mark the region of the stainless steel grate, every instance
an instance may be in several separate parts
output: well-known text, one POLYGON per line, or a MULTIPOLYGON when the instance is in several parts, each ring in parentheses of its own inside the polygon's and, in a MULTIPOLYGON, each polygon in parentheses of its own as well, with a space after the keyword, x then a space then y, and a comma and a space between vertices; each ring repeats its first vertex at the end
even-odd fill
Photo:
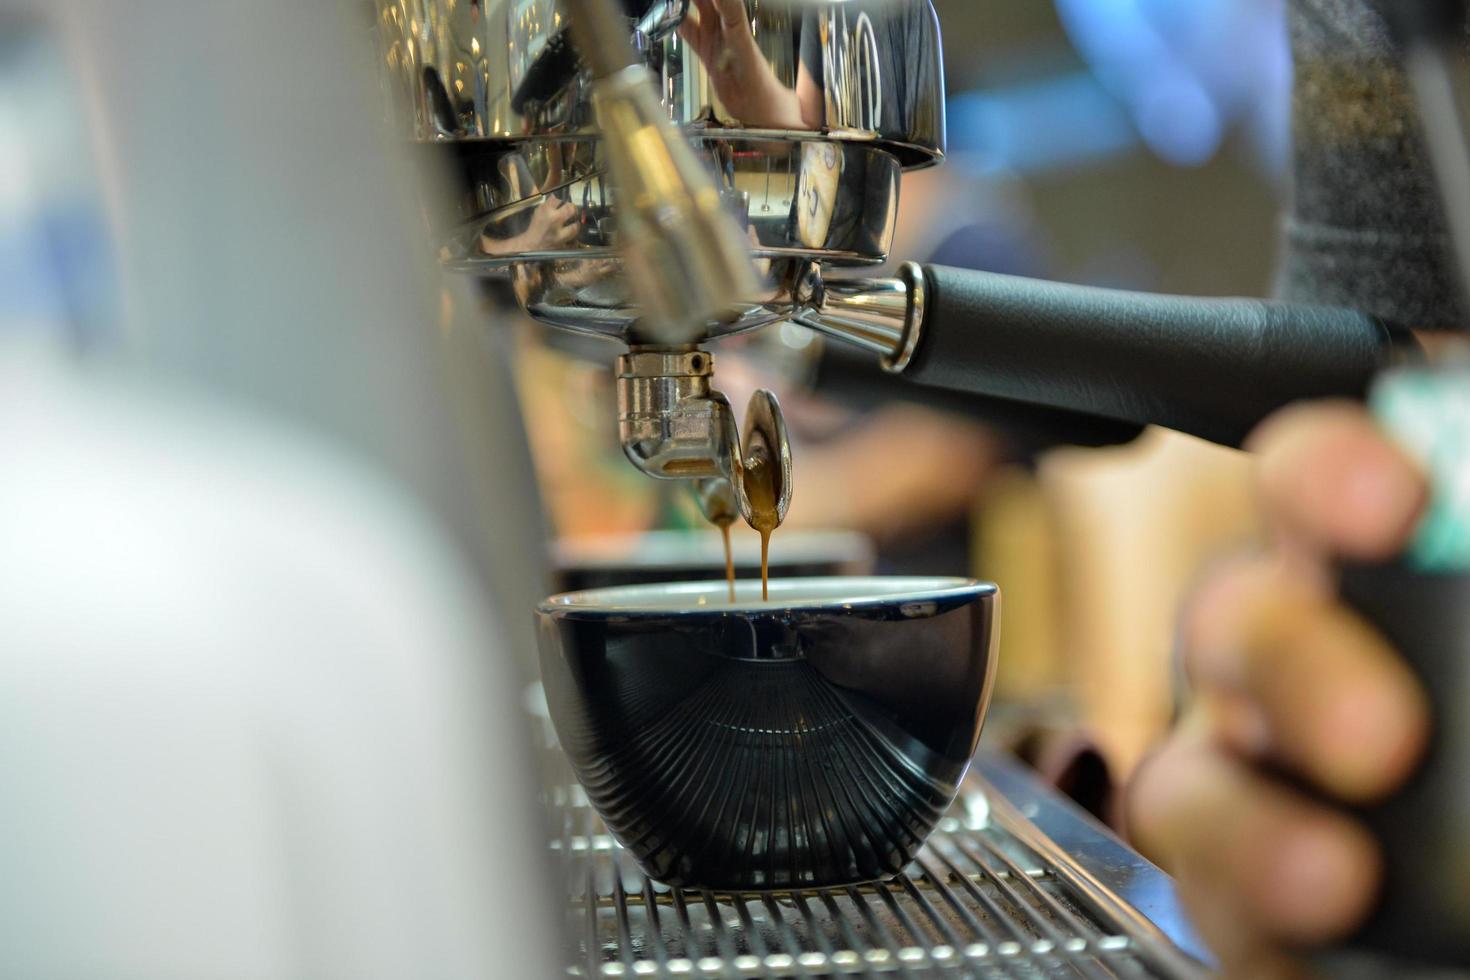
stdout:
POLYGON ((965 792, 908 871, 893 882, 851 888, 735 895, 671 888, 650 881, 601 825, 577 788, 557 794, 563 832, 553 845, 565 857, 574 934, 581 938, 570 973, 586 977, 707 978, 947 975, 958 977, 1191 977, 1204 972, 1134 910, 1070 861, 1058 847, 979 777, 972 777, 965 792))

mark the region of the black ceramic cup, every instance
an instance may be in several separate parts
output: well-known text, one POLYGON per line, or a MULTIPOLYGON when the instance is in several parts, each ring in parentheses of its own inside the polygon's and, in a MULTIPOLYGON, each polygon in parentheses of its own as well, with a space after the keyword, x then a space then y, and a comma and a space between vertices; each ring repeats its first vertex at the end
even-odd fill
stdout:
POLYGON ((549 599, 538 609, 542 678, 557 735, 594 807, 650 876, 666 883, 724 891, 773 890, 858 883, 896 875, 910 861, 958 791, 980 733, 994 677, 1000 594, 993 584, 949 578, 815 578, 772 581, 770 602, 759 601, 759 583, 743 583, 733 605, 722 582, 633 586, 566 594, 549 599))

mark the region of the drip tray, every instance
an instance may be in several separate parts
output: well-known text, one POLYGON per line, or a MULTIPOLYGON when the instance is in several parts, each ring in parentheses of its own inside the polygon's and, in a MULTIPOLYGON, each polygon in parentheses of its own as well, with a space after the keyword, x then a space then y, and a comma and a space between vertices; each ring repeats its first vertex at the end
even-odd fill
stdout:
POLYGON ((1203 977, 1206 968, 1179 948, 1155 922, 1119 895, 1143 884, 1151 902, 1177 917, 1168 877, 1057 801, 1037 796, 1013 802, 1026 777, 999 759, 978 764, 963 793, 914 863, 894 881, 858 887, 733 895, 667 887, 650 881, 607 832, 576 787, 555 793, 561 833, 552 846, 565 858, 572 934, 580 938, 568 972, 582 977, 828 977, 832 976, 1075 977, 1203 977), (1032 820, 1048 805, 1068 822, 1070 845, 1105 850, 1103 866, 1122 878, 1111 884, 1083 868, 1032 820), (1008 799, 987 774, 1007 782, 1008 799))

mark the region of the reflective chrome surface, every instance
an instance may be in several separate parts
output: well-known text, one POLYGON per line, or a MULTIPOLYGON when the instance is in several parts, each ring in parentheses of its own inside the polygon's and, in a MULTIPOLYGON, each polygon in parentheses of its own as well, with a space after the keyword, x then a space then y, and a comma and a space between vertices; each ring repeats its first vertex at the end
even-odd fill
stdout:
POLYGON ((681 249, 640 249, 637 221, 621 228, 620 194, 645 211, 673 203, 649 186, 623 188, 617 161, 636 142, 620 132, 606 143, 595 116, 594 84, 572 44, 567 9, 559 0, 378 0, 378 24, 392 105, 402 128, 428 157, 450 157, 458 181, 456 210, 436 216, 434 234, 445 263, 462 272, 513 277, 519 302, 537 319, 550 325, 617 338, 629 344, 705 340, 767 325, 794 314, 791 290, 807 263, 858 267, 885 262, 892 239, 901 169, 937 163, 944 151, 944 103, 938 22, 927 0, 622 0, 627 30, 655 78, 663 112, 683 129, 749 243, 765 281, 703 324, 672 337, 638 296, 643 280, 623 265, 618 253, 644 256, 664 268, 681 249))
POLYGON ((916 263, 909 262, 900 267, 898 277, 878 279, 823 280, 814 267, 794 293, 800 309, 793 321, 809 328, 879 355, 882 366, 891 373, 902 373, 912 361, 920 341, 926 307, 927 289, 923 269, 916 263))
MULTIPOLYGON (((459 178, 460 195, 455 212, 437 216, 436 236, 446 266, 461 271, 493 275, 507 269, 522 307, 543 323, 635 344, 661 339, 647 334, 619 257, 615 207, 619 194, 607 176, 603 148, 599 141, 575 140, 510 144, 466 143, 418 147, 428 157, 448 157, 459 178)), ((871 146, 814 139, 789 140, 765 139, 703 139, 695 146, 710 172, 715 174, 727 208, 744 228, 761 282, 749 301, 706 323, 702 340, 759 328, 790 316, 798 309, 793 292, 808 263, 836 266, 868 266, 887 260, 897 214, 901 169, 895 157, 871 146)))
POLYGON ((994 586, 960 579, 877 579, 781 579, 771 582, 771 602, 759 602, 759 583, 742 583, 739 605, 729 604, 723 583, 630 587, 556 597, 539 609, 543 683, 556 732, 586 793, 613 833, 652 877, 670 884, 740 890, 827 886, 889 877, 902 871, 955 797, 975 747, 992 684, 999 596, 994 586))
MULTIPOLYGON (((623 0, 629 34, 657 76, 661 97, 675 123, 710 130, 812 130, 843 140, 877 143, 911 167, 931 165, 942 157, 946 139, 938 21, 928 0, 623 0)), ((594 136, 588 86, 569 36, 566 7, 557 0, 377 0, 378 23, 394 107, 405 130, 420 140, 520 139, 594 136)))
MULTIPOLYGON (((730 318, 730 311, 756 291, 756 276, 744 226, 726 209, 720 186, 694 153, 679 128, 667 120, 650 85, 648 69, 634 63, 594 80, 594 104, 607 162, 608 181, 618 194, 614 225, 624 281, 639 310, 639 332, 664 344, 696 343, 707 337, 707 324, 730 318)), ((608 0, 577 0, 582 7, 601 11, 608 0)), ((614 42, 604 61, 616 65, 619 44, 614 42)), ((579 21, 577 36, 586 39, 591 24, 579 21)))
MULTIPOLYGON (((884 355, 895 366, 917 334, 877 319, 853 333, 858 289, 822 294, 821 268, 885 262, 894 233, 901 170, 936 164, 944 155, 944 97, 939 28, 930 0, 377 0, 377 22, 391 110, 432 166, 451 158, 459 192, 456 206, 429 219, 444 264, 461 271, 510 278, 519 304, 539 322, 640 346, 679 350, 806 313, 843 338, 897 331, 884 355)), ((713 394, 682 397, 676 387, 658 410, 637 421, 648 432, 623 439, 630 459, 651 475, 706 480, 700 500, 723 517, 742 488, 737 474, 694 464, 675 430, 692 426, 708 435, 693 456, 724 443, 729 407, 713 394)))
POLYGON ((775 394, 761 388, 753 392, 747 409, 742 437, 727 397, 712 387, 714 356, 698 348, 686 350, 640 349, 618 358, 617 373, 620 442, 627 458, 644 474, 657 479, 699 480, 697 498, 705 518, 722 527, 741 515, 754 526, 754 508, 746 487, 746 461, 757 446, 773 455, 778 467, 775 485, 777 525, 784 521, 790 503, 792 458, 788 432, 775 394))

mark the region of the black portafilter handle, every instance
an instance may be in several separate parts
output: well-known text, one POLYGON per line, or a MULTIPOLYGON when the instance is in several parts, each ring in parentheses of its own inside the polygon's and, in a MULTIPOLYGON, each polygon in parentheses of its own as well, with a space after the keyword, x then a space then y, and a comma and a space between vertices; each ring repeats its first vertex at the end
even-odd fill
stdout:
POLYGON ((834 401, 860 408, 900 401, 954 414, 984 425, 1002 434, 1014 456, 1025 459, 1055 447, 1105 448, 1130 443, 1142 433, 1144 426, 1041 405, 1029 404, 991 396, 914 385, 882 369, 869 354, 841 344, 827 344, 823 351, 810 386, 819 394, 834 401))
POLYGON ((1105 289, 931 265, 923 267, 922 314, 917 345, 901 376, 914 383, 1140 425, 1159 425, 1229 446, 1239 446, 1254 427, 1270 413, 1296 400, 1335 397, 1362 398, 1378 371, 1419 351, 1411 335, 1357 311, 1247 299, 1192 298, 1105 289))

